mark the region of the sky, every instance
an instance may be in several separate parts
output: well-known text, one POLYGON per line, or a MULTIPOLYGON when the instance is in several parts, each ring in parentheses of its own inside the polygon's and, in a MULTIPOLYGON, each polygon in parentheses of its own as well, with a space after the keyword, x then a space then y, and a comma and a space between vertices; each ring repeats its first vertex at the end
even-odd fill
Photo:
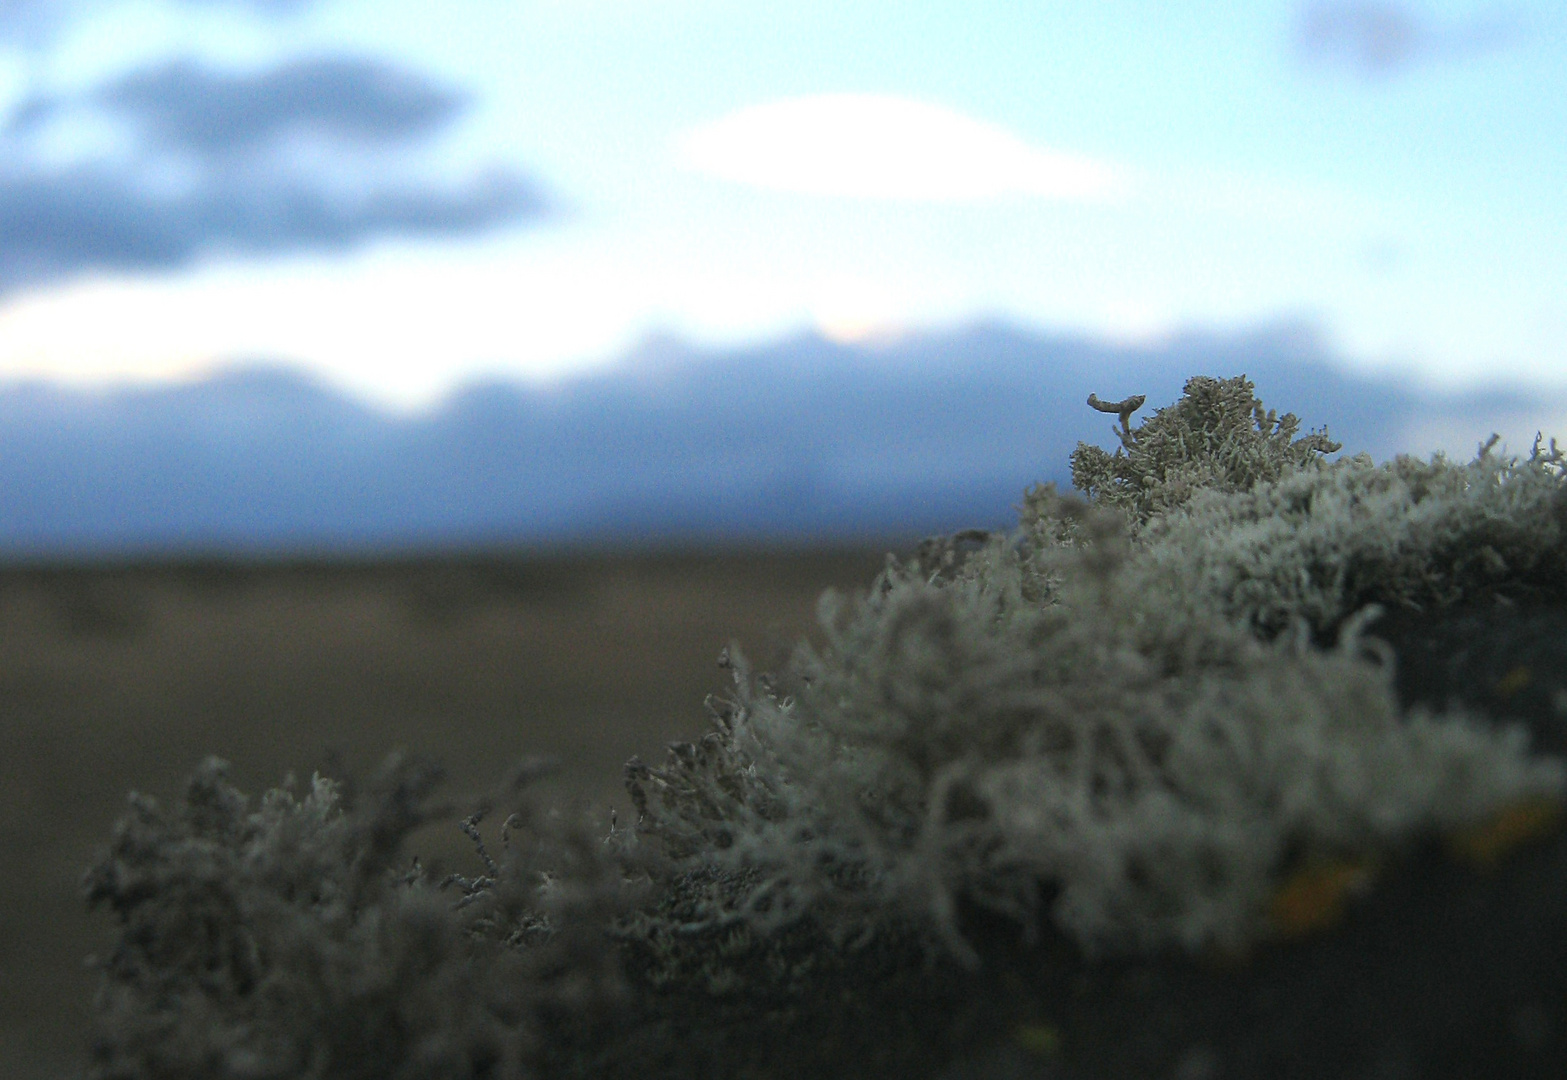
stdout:
POLYGON ((1017 2, 620 0, 0 0, 0 377, 75 382, 188 379, 232 363, 283 362, 392 409, 421 409, 466 381, 498 377, 543 382, 611 365, 650 337, 729 347, 811 330, 837 340, 875 340, 982 319, 1121 342, 1154 343, 1186 330, 1237 332, 1280 323, 1310 326, 1347 365, 1449 389, 1493 384, 1567 388, 1567 6, 1545 2, 1017 2))

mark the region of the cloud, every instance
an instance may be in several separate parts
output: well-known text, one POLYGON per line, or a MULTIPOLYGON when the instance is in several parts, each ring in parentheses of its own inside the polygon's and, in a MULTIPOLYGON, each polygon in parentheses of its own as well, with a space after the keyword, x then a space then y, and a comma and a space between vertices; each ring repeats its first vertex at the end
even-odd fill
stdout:
POLYGON ((188 61, 176 61, 132 73, 93 94, 95 102, 135 118, 166 146, 210 152, 254 144, 288 130, 303 128, 334 136, 377 142, 395 141, 432 133, 452 121, 466 103, 465 95, 435 85, 411 73, 371 60, 344 56, 301 60, 255 76, 215 73, 188 61))
POLYGON ((465 103, 464 97, 401 69, 359 58, 306 59, 250 75, 214 72, 188 61, 171 62, 132 73, 77 98, 34 97, 16 109, 0 146, 12 163, 0 169, 0 292, 91 270, 167 270, 216 252, 267 254, 306 249, 343 249, 385 235, 451 235, 472 233, 545 212, 544 200, 531 184, 507 168, 493 168, 453 186, 397 176, 395 156, 451 124, 465 103), (83 111, 104 113, 129 129, 131 151, 121 157, 48 165, 26 161, 53 129, 80 119, 83 111))
POLYGON ((89 106, 112 113, 136 126, 145 140, 163 149, 215 154, 245 149, 279 135, 306 132, 364 143, 390 143, 433 134, 453 121, 468 103, 467 95, 379 61, 361 57, 331 56, 296 60, 268 71, 249 74, 217 72, 187 59, 172 60, 126 74, 79 99, 36 95, 17 104, 7 127, 11 134, 30 134, 52 120, 89 106))
POLYGON ((747 107, 684 133, 676 141, 676 150, 687 166, 725 180, 776 190, 822 196, 965 203, 1018 195, 1063 200, 1096 200, 1119 195, 1126 182, 1114 167, 1092 158, 1036 147, 1001 127, 942 106, 892 96, 864 94, 822 94, 747 107))
POLYGON ((69 173, 0 179, 0 291, 92 270, 134 271, 176 269, 205 254, 222 251, 264 255, 300 249, 347 249, 381 234, 465 234, 515 218, 537 206, 528 188, 503 175, 481 178, 461 190, 442 192, 410 187, 379 190, 362 197, 348 197, 287 175, 262 175, 246 179, 228 177, 172 198, 140 189, 113 170, 85 169, 69 173))
MULTIPOLYGON (((91 17, 97 12, 115 5, 113 0, 0 0, 0 41, 10 41, 29 49, 42 50, 53 44, 63 31, 91 17)), ((252 12, 271 17, 286 16, 319 2, 319 0, 178 0, 186 7, 223 8, 252 12)))
POLYGON ((1495 12, 1448 26, 1431 25, 1403 4, 1373 0, 1317 0, 1301 7, 1296 24, 1295 47, 1302 58, 1314 64, 1346 66, 1368 77, 1383 76, 1425 60, 1465 58, 1489 52, 1509 42, 1515 35, 1515 26, 1510 18, 1495 12))

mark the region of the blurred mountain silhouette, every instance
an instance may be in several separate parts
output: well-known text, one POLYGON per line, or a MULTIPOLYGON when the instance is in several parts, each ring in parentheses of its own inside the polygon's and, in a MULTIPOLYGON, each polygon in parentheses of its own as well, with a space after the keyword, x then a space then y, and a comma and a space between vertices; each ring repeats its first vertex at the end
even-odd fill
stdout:
POLYGON ((1149 410, 1174 401, 1191 374, 1249 375, 1263 401, 1376 458, 1441 449, 1465 458, 1494 429, 1514 452, 1526 452, 1535 428, 1567 417, 1567 398, 1547 401, 1520 388, 1441 396, 1385 377, 1351 374, 1308 329, 1287 324, 1238 335, 1187 334, 1156 345, 1123 346, 982 323, 875 344, 845 345, 806 335, 752 348, 708 351, 667 338, 651 339, 612 368, 543 388, 492 381, 468 385, 425 413, 386 414, 286 368, 241 366, 189 384, 84 391, 35 382, 0 385, 0 554, 19 557, 209 554, 349 553, 503 545, 748 543, 872 543, 973 527, 1008 528, 1025 486, 1050 479, 1069 487, 1067 457, 1079 439, 1112 446, 1111 419, 1084 407, 1090 391, 1108 399, 1146 393, 1149 410))

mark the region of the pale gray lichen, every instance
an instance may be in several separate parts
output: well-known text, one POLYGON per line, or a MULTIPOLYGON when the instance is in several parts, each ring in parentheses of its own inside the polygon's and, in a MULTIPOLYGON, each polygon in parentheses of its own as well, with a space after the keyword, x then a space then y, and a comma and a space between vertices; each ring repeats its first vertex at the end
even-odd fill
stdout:
MULTIPOLYGON (((149 1080, 160 1077, 500 1080, 529 1077, 547 1014, 616 1003, 624 989, 613 949, 602 928, 627 907, 623 873, 598 837, 552 823, 521 800, 497 859, 480 845, 485 874, 434 880, 400 851, 409 833, 447 812, 430 801, 439 774, 428 767, 393 757, 360 800, 345 801, 340 783, 317 776, 302 800, 286 787, 271 790, 257 803, 229 784, 225 763, 211 758, 198 769, 173 814, 135 795, 109 849, 87 875, 87 899, 112 911, 120 930, 113 952, 103 959, 90 1076, 96 1080, 149 1080)), ((535 773, 525 767, 511 792, 535 773)))
POLYGON ((892 557, 864 596, 821 596, 822 649, 801 643, 782 674, 753 674, 736 644, 724 653, 735 696, 708 702, 714 728, 698 742, 675 744, 665 765, 627 764, 638 824, 602 837, 563 827, 516 796, 529 768, 461 824, 476 844, 483 873, 439 879, 401 861, 407 835, 434 818, 432 772, 394 760, 361 800, 319 777, 302 799, 282 788, 253 803, 208 761, 172 814, 138 797, 87 882, 88 899, 113 911, 120 935, 102 970, 92 1080, 175 1077, 469 1080, 528 1076, 548 1040, 624 991, 621 960, 636 956, 644 986, 687 981, 724 996, 757 979, 798 988, 809 983, 818 928, 850 944, 911 930, 960 958, 974 960, 960 912, 969 903, 1014 917, 1028 931, 1048 917, 1088 953, 1247 948, 1279 931, 1280 884, 1298 867, 1368 864, 1417 839, 1455 833, 1567 793, 1563 762, 1530 754, 1524 730, 1462 712, 1399 711, 1389 650, 1366 632, 1378 605, 1433 606, 1531 595, 1567 599, 1567 477, 1554 442, 1518 460, 1484 446, 1474 462, 1321 460, 1338 446, 1261 407, 1245 379, 1201 379, 1137 430, 1129 424, 1139 398, 1102 406, 1122 417, 1117 454, 1080 447, 1072 466, 1090 501, 1031 487, 1010 534, 974 530, 931 540, 906 562, 892 557), (477 832, 480 816, 503 798, 518 806, 493 857, 477 832))
POLYGON ((1300 617, 1320 631, 1334 626, 1364 604, 1431 609, 1499 596, 1512 600, 1534 596, 1560 600, 1567 585, 1567 491, 1561 454, 1553 439, 1547 449, 1538 438, 1528 458, 1498 455, 1494 438, 1467 464, 1452 463, 1440 454, 1424 461, 1405 455, 1378 467, 1365 455, 1297 472, 1237 493, 1202 492, 1148 524, 1143 550, 1144 571, 1171 589, 1180 604, 1213 610, 1273 634, 1300 617))
POLYGON ((1090 395, 1088 404, 1097 410, 1118 415, 1121 426, 1114 431, 1120 443, 1112 456, 1097 446, 1080 442, 1070 458, 1074 486, 1102 505, 1123 509, 1132 517, 1134 528, 1154 514, 1181 505, 1200 490, 1228 493, 1250 489, 1254 484, 1297 472, 1342 447, 1328 438, 1325 429, 1295 439, 1301 421, 1294 414, 1265 410, 1254 394, 1254 385, 1243 376, 1225 380, 1200 375, 1187 381, 1182 398, 1134 429, 1129 418, 1144 402, 1142 395, 1107 404, 1090 395))
POLYGON ((1269 899, 1300 860, 1369 859, 1420 836, 1453 831, 1532 799, 1560 800, 1567 777, 1560 761, 1530 757, 1525 733, 1464 714, 1399 714, 1387 652, 1362 636, 1366 603, 1450 599, 1531 575, 1561 575, 1561 459, 1537 452, 1526 464, 1485 454, 1467 468, 1405 460, 1378 469, 1363 459, 1324 466, 1325 436, 1293 441, 1296 419, 1262 412, 1245 380, 1192 379, 1182 404, 1159 412, 1097 485, 1097 507, 1032 488, 1011 536, 968 536, 984 545, 957 560, 952 544, 932 544, 903 566, 893 561, 849 613, 832 592, 820 604, 825 651, 802 644, 779 686, 755 680, 732 647, 736 693, 703 743, 674 754, 662 770, 636 765, 631 785, 643 808, 640 830, 678 855, 750 883, 722 914, 766 931, 809 914, 842 938, 868 936, 895 919, 922 926, 959 956, 972 957, 956 917, 962 900, 1033 921, 1044 909, 1089 952, 1183 948, 1243 949, 1270 933, 1269 899), (1313 635, 1337 630, 1337 647, 1317 648, 1313 635))

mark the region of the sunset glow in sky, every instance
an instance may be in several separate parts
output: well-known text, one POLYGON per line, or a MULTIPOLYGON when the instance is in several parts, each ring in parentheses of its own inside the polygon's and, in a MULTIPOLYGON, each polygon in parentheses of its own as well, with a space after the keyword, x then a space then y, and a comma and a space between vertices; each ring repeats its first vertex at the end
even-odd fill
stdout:
POLYGON ((881 337, 983 317, 1118 340, 1154 340, 1184 328, 1241 329, 1285 319, 1315 323, 1348 364, 1399 370, 1443 386, 1502 380, 1567 387, 1567 11, 1560 4, 1020 2, 640 0, 0 0, 0 376, 82 381, 185 378, 231 362, 286 361, 382 403, 416 407, 474 376, 547 379, 608 364, 653 333, 732 344, 812 329, 839 340, 881 337))

